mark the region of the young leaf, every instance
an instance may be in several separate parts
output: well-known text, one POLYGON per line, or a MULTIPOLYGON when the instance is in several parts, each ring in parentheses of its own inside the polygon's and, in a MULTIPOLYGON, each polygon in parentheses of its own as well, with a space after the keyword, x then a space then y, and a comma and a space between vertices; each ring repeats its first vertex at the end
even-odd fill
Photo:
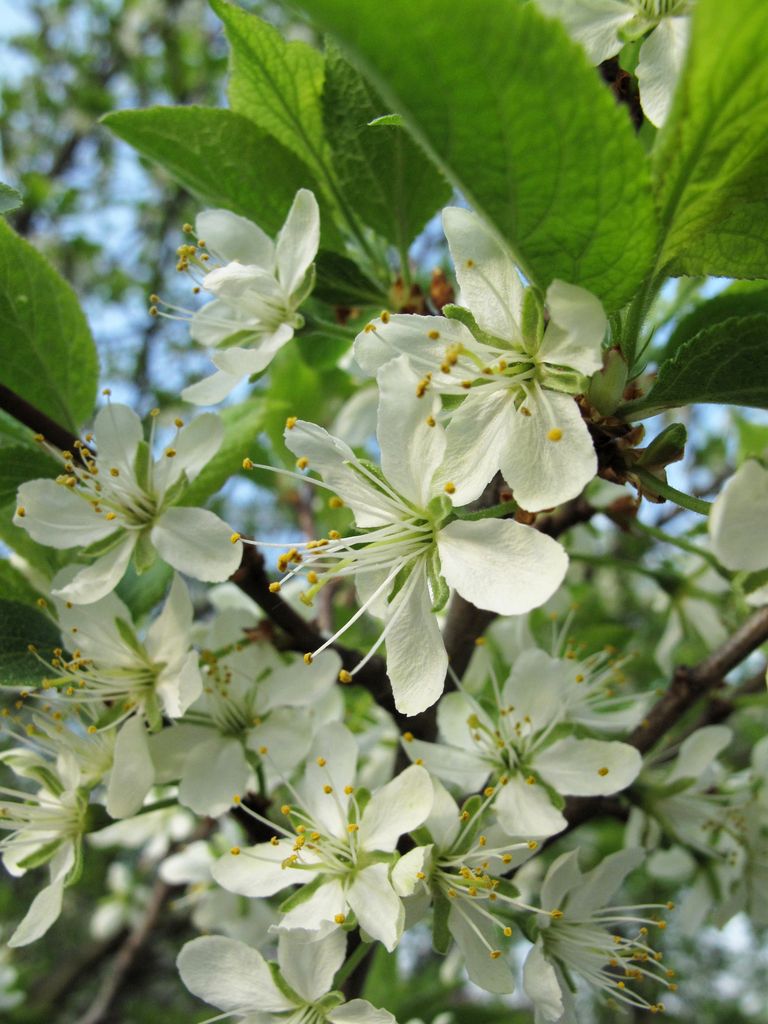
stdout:
POLYGON ((275 28, 257 17, 221 0, 210 0, 213 10, 223 22, 231 48, 229 98, 232 109, 248 118, 291 150, 306 163, 320 181, 325 181, 328 171, 328 154, 324 134, 321 99, 323 80, 323 57, 318 51, 301 41, 286 42, 275 28))
POLYGON ((664 349, 664 359, 671 358, 682 345, 701 331, 730 318, 760 313, 768 313, 768 285, 764 282, 739 281, 720 294, 696 307, 693 311, 678 322, 664 349))
POLYGON ((362 65, 391 109, 397 110, 414 135, 477 211, 489 219, 513 248, 529 278, 544 289, 555 277, 593 290, 610 310, 625 304, 649 271, 656 237, 651 192, 643 152, 624 111, 616 105, 578 45, 570 41, 560 25, 543 17, 533 5, 499 1, 453 0, 449 13, 443 0, 391 0, 383 17, 380 2, 359 0, 352 18, 346 0, 303 0, 305 9, 345 44, 362 65))
POLYGON ((403 253, 433 214, 451 198, 450 187, 424 153, 401 127, 371 127, 370 122, 386 111, 387 107, 363 78, 342 56, 336 47, 327 47, 323 110, 328 140, 332 150, 334 167, 344 193, 363 221, 403 253))
POLYGON ((97 355, 88 325, 72 289, 56 272, 44 257, 0 220, 0 331, 3 337, 3 383, 73 433, 91 415, 95 402, 98 373, 97 355))
POLYGON ((645 418, 662 410, 694 403, 734 404, 768 409, 768 314, 757 314, 752 316, 730 318, 700 332, 680 346, 673 358, 662 364, 655 384, 649 394, 621 408, 619 413, 630 418, 645 418))
POLYGON ((314 296, 333 305, 366 306, 387 307, 388 297, 384 290, 364 274, 355 262, 344 256, 321 249, 316 258, 316 282, 313 291, 314 296))
MULTIPOLYGON (((225 109, 191 107, 155 107, 143 110, 125 110, 108 114, 101 120, 109 129, 144 155, 162 166, 183 186, 207 205, 227 208, 254 221, 271 236, 281 228, 298 188, 306 187, 318 193, 317 182, 305 164, 292 152, 246 117, 225 109)), ((326 245, 338 241, 329 214, 320 217, 326 245)))
POLYGON ((668 122, 657 138, 653 159, 664 242, 659 264, 675 275, 709 275, 751 278, 768 276, 768 133, 768 5, 762 0, 699 0, 694 9, 689 57, 668 122))
POLYGON ((0 505, 14 500, 18 488, 24 481, 45 477, 54 477, 61 472, 61 465, 43 450, 22 445, 10 445, 2 448, 2 459, 0 463, 0 505))
POLYGON ((60 644, 59 630, 47 617, 37 610, 16 602, 0 600, 0 685, 19 688, 35 685, 47 675, 45 667, 28 649, 30 644, 35 645, 41 658, 49 662, 53 654, 53 649, 60 644))

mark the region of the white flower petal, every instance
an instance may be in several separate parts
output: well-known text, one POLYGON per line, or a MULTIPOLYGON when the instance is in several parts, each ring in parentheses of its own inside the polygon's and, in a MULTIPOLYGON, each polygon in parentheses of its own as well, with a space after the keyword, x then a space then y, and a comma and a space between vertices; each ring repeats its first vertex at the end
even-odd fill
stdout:
POLYGON ((568 823, 564 816, 554 806, 545 788, 537 783, 529 784, 519 776, 512 776, 505 785, 499 787, 494 807, 500 825, 507 835, 529 839, 544 838, 554 835, 566 828, 568 823))
MULTIPOLYGON (((304 901, 296 905, 282 916, 279 926, 279 930, 299 929, 309 931, 320 932, 319 939, 323 938, 336 928, 335 919, 347 912, 347 898, 340 880, 326 877, 326 880, 304 901)), ((287 871, 289 877, 293 874, 306 876, 307 872, 297 871, 293 872, 287 871)))
POLYGON ((171 587, 162 610, 150 626, 145 646, 152 660, 171 664, 185 657, 189 649, 194 612, 187 588, 180 576, 174 574, 171 587))
POLYGON ((135 715, 120 728, 115 743, 114 758, 107 789, 106 808, 111 817, 119 819, 133 816, 139 811, 148 792, 154 782, 154 767, 150 754, 143 716, 135 715))
POLYGON ((564 550, 557 542, 533 529, 509 520, 453 521, 439 533, 438 542, 442 573, 448 583, 463 597, 480 608, 491 610, 503 615, 521 614, 541 605, 553 594, 562 581, 567 569, 568 559, 564 550))
POLYGON ((312 741, 313 723, 307 713, 293 708, 278 708, 269 714, 265 721, 249 731, 247 745, 250 750, 259 751, 266 748, 266 760, 268 768, 275 771, 278 776, 287 776, 308 753, 312 741))
POLYGON ((151 539, 160 557, 177 570, 195 578, 209 582, 219 582, 228 578, 239 566, 242 555, 242 545, 240 541, 231 543, 232 532, 229 526, 211 511, 199 508, 171 507, 165 511, 152 528, 151 539))
POLYGON ((236 308, 230 303, 222 299, 214 299, 194 313, 190 322, 190 336, 192 340, 206 347, 215 347, 237 332, 258 327, 258 321, 250 311, 236 308))
MULTIPOLYGON (((390 879, 394 890, 398 896, 402 898, 412 895, 419 884, 423 880, 425 872, 425 864, 429 859, 434 845, 430 844, 426 846, 417 846, 398 858, 390 873, 390 879)), ((458 821, 458 810, 456 810, 456 816, 458 821)))
MULTIPOLYGON (((92 658, 98 663, 135 668, 138 656, 135 651, 126 644, 116 625, 118 618, 129 624, 133 621, 131 613, 116 593, 112 592, 85 609, 56 598, 56 606, 60 625, 64 635, 77 634, 77 647, 86 658, 92 658)), ((78 566, 69 565, 57 573, 52 582, 53 591, 65 586, 77 575, 78 566)))
POLYGON ((396 617, 387 634, 387 671, 392 687, 396 708, 404 715, 415 715, 433 705, 443 691, 448 659, 429 593, 425 566, 421 559, 413 569, 407 581, 390 605, 390 617, 396 617))
POLYGON ((579 867, 579 852, 577 848, 560 855, 550 866, 541 887, 541 898, 540 902, 542 910, 546 912, 561 908, 570 892, 576 890, 582 883, 584 876, 579 867))
POLYGON ((603 858, 596 867, 584 875, 578 885, 569 893, 565 906, 567 917, 577 920, 582 919, 592 914, 595 910, 608 904, 629 873, 637 868, 647 858, 647 851, 636 847, 621 849, 603 858))
POLYGON ((326 1019, 333 1024, 398 1024, 393 1016, 388 1010, 375 1008, 368 1001, 361 999, 354 999, 337 1007, 326 1014, 326 1019))
POLYGON ((64 586, 52 591, 52 595, 75 604, 91 604, 106 596, 110 591, 114 589, 122 578, 128 566, 136 541, 136 534, 127 534, 121 543, 89 566, 82 568, 72 580, 64 586))
POLYGON ((390 953, 395 948, 402 933, 404 922, 404 911, 402 903, 392 887, 388 876, 389 870, 386 864, 378 863, 370 866, 357 873, 347 893, 347 899, 358 920, 360 926, 371 938, 379 940, 390 953))
POLYGON ((458 409, 453 414, 446 431, 446 454, 436 478, 438 484, 450 483, 456 488, 450 498, 455 506, 465 505, 479 497, 500 466, 504 453, 512 444, 512 421, 520 416, 515 409, 513 389, 497 389, 481 386, 471 390, 458 409))
POLYGON ((529 952, 523 968, 523 989, 534 1004, 537 1019, 539 1014, 549 1024, 560 1020, 564 1011, 562 994, 554 968, 545 956, 540 938, 529 952))
POLYGON ((727 482, 713 504, 709 517, 708 526, 713 550, 718 560, 728 569, 752 572, 768 567, 768 470, 754 459, 747 459, 727 482))
POLYGON ((117 468, 122 475, 134 476, 134 459, 139 442, 143 439, 143 429, 141 421, 134 411, 126 405, 108 402, 98 413, 94 421, 94 431, 98 466, 103 473, 106 469, 117 468))
POLYGON ((566 674, 567 664, 539 649, 531 649, 523 652, 516 658, 509 676, 502 688, 502 699, 504 704, 514 706, 515 721, 530 719, 532 731, 538 732, 564 713, 565 687, 569 678, 566 674))
POLYGON ((462 899, 460 908, 455 902, 450 909, 448 922, 450 931, 461 952, 466 969, 471 981, 485 990, 497 994, 506 994, 515 990, 514 975, 504 957, 491 958, 490 951, 498 948, 500 929, 498 924, 490 919, 466 899, 462 899))
POLYGON ((13 933, 7 943, 9 947, 14 948, 25 946, 34 942, 45 934, 60 916, 63 900, 64 884, 63 879, 52 883, 43 888, 34 898, 26 914, 13 933))
POLYGON ((429 815, 433 800, 433 792, 429 774, 423 767, 411 765, 388 783, 375 792, 361 816, 358 838, 361 848, 371 851, 375 850, 389 852, 394 850, 401 835, 411 831, 423 823, 429 815))
POLYGON ((198 814, 217 817, 231 808, 234 796, 242 794, 251 773, 240 740, 217 735, 197 745, 190 750, 184 764, 179 791, 179 802, 198 814))
POLYGON ((467 694, 460 692, 452 692, 444 695, 438 706, 437 713, 438 734, 442 743, 466 749, 472 752, 476 751, 477 747, 472 735, 468 722, 471 716, 477 716, 481 723, 493 729, 491 719, 477 703, 469 698, 467 694))
POLYGON ((642 766, 642 758, 638 751, 630 745, 616 741, 605 741, 568 737, 556 742, 535 757, 534 768, 556 791, 565 795, 593 796, 616 793, 631 784, 639 773, 642 766))
MULTIPOLYGON (((486 351, 485 346, 478 346, 468 328, 458 321, 435 316, 424 316, 412 314, 393 314, 383 319, 377 318, 371 321, 356 338, 354 349, 355 360, 362 370, 374 376, 382 366, 399 354, 406 354, 414 371, 421 376, 431 372, 440 392, 446 389, 461 394, 460 381, 461 377, 457 369, 455 377, 437 371, 444 360, 447 349, 459 346, 486 351)), ((488 349, 489 363, 496 353, 488 349)))
POLYGON ((335 652, 331 650, 307 666, 301 659, 297 658, 289 664, 279 663, 259 685, 260 694, 259 708, 266 711, 276 707, 304 707, 313 703, 332 690, 336 683, 341 665, 341 660, 335 652))
POLYGON ((553 507, 578 495, 597 472, 597 458, 590 434, 574 399, 566 394, 534 388, 520 410, 510 412, 507 443, 500 452, 499 463, 503 475, 511 487, 516 501, 527 511, 534 512, 553 507))
POLYGON ((276 846, 268 842, 242 849, 238 854, 226 853, 212 866, 211 873, 215 881, 228 891, 250 897, 265 897, 270 896, 293 884, 302 884, 311 880, 307 872, 283 868, 282 864, 293 852, 292 840, 281 839, 276 846))
POLYGON ((26 530, 32 539, 44 545, 61 548, 84 546, 105 538, 117 532, 119 525, 94 512, 90 503, 68 488, 48 479, 40 479, 24 483, 18 489, 16 502, 17 508, 24 509, 24 515, 14 514, 14 524, 26 530))
POLYGON ((431 774, 448 783, 461 788, 462 792, 468 792, 480 788, 486 780, 491 770, 491 766, 482 755, 468 750, 436 743, 414 740, 405 743, 405 751, 412 760, 418 758, 431 774))
POLYGON ((733 737, 731 729, 723 725, 711 725, 699 729, 684 740, 680 747, 678 755, 666 780, 668 784, 684 778, 698 781, 714 760, 730 743, 733 737))
POLYGON ((275 254, 274 244, 261 228, 249 220, 226 209, 205 210, 196 216, 195 227, 198 238, 204 241, 208 250, 227 261, 237 261, 243 264, 257 265, 269 271, 274 270, 275 254))
POLYGON ((569 34, 585 48, 591 62, 597 65, 620 52, 623 45, 619 37, 620 29, 635 16, 636 12, 634 5, 626 0, 536 0, 537 6, 546 14, 562 21, 569 34))
POLYGON ((289 212, 276 240, 276 252, 277 276, 286 294, 290 296, 297 290, 302 283, 318 249, 320 237, 320 216, 318 204, 313 193, 306 189, 300 189, 296 194, 289 212))
POLYGON ((222 1010, 233 1012, 256 1009, 273 1013, 293 1009, 294 1005, 276 986, 268 965, 259 952, 241 942, 222 936, 203 936, 192 940, 184 945, 176 961, 181 978, 188 990, 206 1002, 222 1010))
POLYGON ((520 344, 522 340, 519 319, 523 295, 523 289, 518 272, 509 253, 487 225, 477 214, 463 208, 449 207, 443 211, 443 224, 461 291, 461 302, 470 308, 480 328, 501 339, 520 344))
POLYGON ((426 420, 432 417, 432 423, 439 409, 439 398, 428 393, 420 399, 416 396, 418 377, 411 368, 407 356, 401 355, 389 361, 378 373, 379 398, 377 434, 381 455, 381 467, 385 477, 396 491, 420 507, 425 507, 431 496, 431 480, 444 455, 446 442, 443 428, 436 424, 430 426, 426 420))
POLYGON ((432 782, 434 794, 432 809, 425 825, 439 850, 450 850, 460 831, 460 812, 457 803, 438 779, 433 778, 432 782))
POLYGON ((606 315, 598 298, 585 289, 556 279, 550 285, 546 294, 546 304, 550 314, 550 320, 537 353, 539 359, 548 363, 568 367, 590 376, 603 366, 602 345, 608 325, 606 315))
POLYGON ((240 376, 226 373, 217 370, 214 374, 184 388, 180 397, 185 401, 197 405, 212 405, 217 404, 229 395, 241 380, 240 376))
POLYGON ((686 17, 668 17, 663 19, 641 46, 639 60, 636 71, 643 111, 648 120, 657 127, 661 127, 667 119, 686 54, 690 30, 690 19, 686 17))
POLYGON ((347 942, 346 933, 339 928, 320 940, 312 933, 296 929, 280 932, 278 946, 278 961, 281 973, 290 986, 307 1002, 315 1002, 328 993, 332 987, 334 977, 344 962, 347 942))
POLYGON ((224 424, 220 417, 211 413, 205 413, 196 417, 187 425, 181 429, 173 445, 176 455, 162 463, 171 467, 171 471, 165 485, 166 487, 179 478, 183 470, 189 480, 193 480, 210 461, 219 449, 224 437, 224 424))
POLYGON ((222 349, 213 353, 211 357, 214 364, 219 369, 226 373, 238 376, 240 379, 251 374, 260 372, 267 367, 279 350, 293 337, 294 329, 291 325, 284 323, 258 337, 257 346, 252 348, 234 347, 222 349))

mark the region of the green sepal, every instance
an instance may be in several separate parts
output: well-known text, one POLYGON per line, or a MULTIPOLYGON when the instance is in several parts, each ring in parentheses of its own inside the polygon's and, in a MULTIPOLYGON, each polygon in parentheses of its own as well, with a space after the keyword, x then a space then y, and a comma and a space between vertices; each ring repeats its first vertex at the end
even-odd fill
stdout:
POLYGON ((345 1002, 345 997, 343 993, 337 990, 332 990, 312 1005, 321 1013, 323 1019, 327 1013, 345 1002))
POLYGON ((185 472, 183 470, 180 476, 168 489, 163 496, 163 509, 167 508, 180 502, 182 497, 188 488, 189 482, 185 472))
POLYGON ((365 787, 355 788, 354 797, 354 804, 351 800, 349 805, 350 815, 350 821, 359 822, 361 819, 365 809, 371 798, 371 791, 365 787), (360 815, 351 817, 355 810, 355 804, 360 815))
POLYGON ((638 461, 638 465, 651 469, 664 467, 683 458, 687 437, 686 427, 680 423, 673 423, 666 427, 650 444, 643 452, 638 461))
POLYGON ((470 310, 462 306, 454 304, 446 304, 441 311, 446 318, 458 321, 468 328, 477 340, 496 348, 501 347, 506 348, 510 347, 503 339, 499 339, 485 331, 480 327, 470 310))
POLYGON ((590 402, 601 415, 608 416, 612 415, 622 401, 628 377, 628 369, 626 361, 620 349, 613 347, 606 353, 603 368, 595 373, 590 380, 587 394, 590 402))
POLYGON ((541 929, 536 921, 535 915, 529 914, 520 919, 516 919, 515 923, 523 934, 534 945, 541 933, 541 929))
POLYGON ((575 370, 558 367, 540 363, 537 373, 537 378, 542 387, 572 395, 587 393, 589 386, 589 378, 575 370))
POLYGON ((138 539, 133 552, 133 563, 136 573, 140 575, 147 571, 154 563, 156 559, 156 552, 151 540, 150 531, 145 529, 139 534, 138 539))
POLYGON ((38 782, 53 795, 58 797, 64 792, 64 788, 60 780, 56 774, 44 765, 33 765, 24 770, 24 776, 31 778, 38 782))
POLYGON ((540 295, 537 289, 529 286, 524 293, 521 314, 521 326, 524 344, 527 352, 533 355, 538 349, 544 333, 544 310, 540 295))
POLYGON ((509 898, 514 899, 520 896, 520 890, 508 879, 503 877, 496 880, 498 884, 494 888, 495 892, 509 898))
POLYGON ((122 618, 116 618, 114 621, 118 632, 124 643, 136 653, 143 657, 146 653, 136 634, 132 625, 122 618))
POLYGON ((399 114, 394 113, 377 117, 368 122, 367 121, 368 126, 391 126, 404 127, 403 117, 399 114))
POLYGON ((82 837, 78 835, 73 839, 74 853, 74 862, 65 879, 65 887, 71 887, 78 883, 82 875, 84 863, 82 837))
POLYGON ((417 559, 414 557, 400 569, 395 578, 391 589, 387 597, 388 604, 391 604, 392 602, 405 585, 415 567, 417 559))
POLYGON ((322 876, 318 876, 310 882, 302 886, 296 891, 288 896, 279 906, 279 911, 284 914, 296 907, 308 901, 310 898, 325 881, 322 876))
POLYGON ((143 439, 137 445, 133 468, 136 480, 139 487, 146 492, 150 492, 150 474, 152 462, 152 457, 148 442, 143 439))
POLYGON ((454 510, 451 502, 446 494, 441 494, 432 498, 428 504, 426 511, 435 528, 440 529, 450 519, 454 518, 454 510))
POLYGON ((617 32, 618 38, 624 43, 631 43, 640 40, 651 30, 657 26, 658 21, 647 17, 641 14, 637 14, 627 22, 620 27, 617 32))
POLYGON ((445 955, 451 947, 452 938, 448 921, 450 910, 450 899, 441 892, 437 892, 434 897, 433 904, 432 943, 434 951, 441 955, 445 955))
POLYGON ((49 862, 63 842, 62 838, 57 838, 46 843, 41 847, 20 861, 17 866, 25 871, 34 869, 49 862))
POLYGON ((735 584, 743 595, 747 597, 757 590, 768 585, 768 568, 756 572, 746 573, 739 573, 734 580, 735 584))
POLYGON ((290 986, 281 973, 278 964, 272 961, 267 961, 267 965, 271 973, 273 982, 282 994, 289 1000, 297 1004, 297 1006, 303 1002, 301 996, 290 986))
POLYGON ((432 596, 432 611, 437 614, 445 607, 450 596, 450 589, 441 573, 441 564, 437 544, 432 544, 427 559, 427 572, 430 592, 432 596))
POLYGON ((114 533, 83 548, 82 555, 89 558, 98 558, 108 553, 121 544, 125 538, 126 530, 119 529, 114 533))
POLYGON ((163 719, 162 712, 157 695, 154 691, 150 691, 145 698, 144 703, 144 713, 151 733, 157 733, 161 731, 163 727, 163 719))

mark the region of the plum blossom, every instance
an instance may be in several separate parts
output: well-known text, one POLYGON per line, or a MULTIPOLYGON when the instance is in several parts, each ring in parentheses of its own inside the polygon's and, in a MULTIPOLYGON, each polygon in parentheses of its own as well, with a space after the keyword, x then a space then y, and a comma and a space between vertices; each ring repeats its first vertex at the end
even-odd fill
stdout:
POLYGON ((568 691, 574 684, 559 662, 538 650, 528 650, 519 656, 502 688, 494 686, 493 706, 488 708, 466 693, 448 693, 438 708, 438 727, 445 742, 431 743, 414 739, 408 732, 404 735, 405 749, 411 759, 424 764, 435 776, 468 792, 486 785, 486 794, 495 797, 493 807, 503 831, 510 836, 544 838, 563 830, 568 823, 550 794, 589 796, 613 794, 627 787, 637 776, 643 763, 637 750, 626 743, 552 734, 559 724, 567 721, 568 691))
POLYGON ((247 848, 235 847, 216 863, 211 874, 227 890, 249 897, 266 897, 298 883, 302 888, 284 907, 280 929, 300 929, 325 934, 346 922, 350 914, 354 914, 361 929, 391 951, 397 945, 404 926, 403 904, 390 879, 391 864, 397 859, 395 848, 399 837, 423 824, 431 809, 434 794, 428 772, 414 765, 377 790, 362 808, 358 801, 361 792, 354 785, 358 750, 353 736, 343 725, 332 723, 319 730, 295 801, 280 808, 289 825, 283 826, 261 819, 276 832, 270 841, 247 848))
MULTIPOLYGON (((768 568, 768 470, 757 459, 747 459, 727 482, 713 504, 708 521, 708 526, 713 552, 722 565, 731 570, 749 573, 761 573, 768 568)), ((748 603, 756 605, 768 602, 768 588, 762 575, 762 585, 758 585, 747 594, 748 603)))
POLYGON ((475 605, 504 614, 520 614, 547 601, 564 577, 568 559, 559 543, 529 527, 510 520, 464 521, 454 513, 447 495, 460 484, 446 483, 440 467, 446 452, 447 437, 435 418, 438 400, 434 395, 421 404, 412 396, 417 379, 404 356, 388 361, 378 375, 380 394, 378 437, 381 454, 381 470, 358 458, 346 444, 316 425, 290 418, 285 433, 286 445, 299 457, 297 466, 317 470, 323 481, 354 514, 357 528, 345 537, 333 531, 330 537, 295 545, 277 560, 286 581, 304 570, 310 586, 304 597, 308 603, 331 578, 354 577, 362 607, 342 629, 305 658, 309 661, 333 643, 336 637, 368 610, 386 621, 378 642, 352 671, 341 673, 346 682, 365 664, 375 650, 386 638, 388 671, 398 711, 414 715, 434 703, 443 689, 447 657, 435 613, 446 603, 450 586, 475 605))
POLYGON ((157 460, 152 456, 155 416, 149 441, 144 440, 141 419, 127 406, 109 402, 96 416, 93 434, 98 454, 80 442, 76 453, 62 452, 64 471, 56 480, 40 479, 20 485, 14 522, 40 544, 60 548, 85 547, 84 554, 96 557, 91 565, 81 568, 68 583, 53 590, 54 595, 76 604, 92 604, 107 595, 120 582, 132 557, 138 572, 146 570, 157 555, 177 570, 198 579, 212 582, 225 580, 239 565, 242 549, 236 534, 210 510, 178 506, 188 485, 218 451, 223 438, 223 423, 211 413, 200 416, 187 426, 177 419, 175 436, 157 460))
POLYGON ((275 241, 249 220, 223 209, 205 211, 196 218, 197 245, 181 246, 180 268, 187 269, 193 264, 205 272, 200 286, 215 297, 190 317, 191 338, 212 350, 211 358, 217 369, 213 375, 186 388, 181 394, 184 399, 199 405, 218 403, 226 397, 243 378, 263 370, 305 321, 297 311, 314 287, 314 259, 318 249, 320 228, 319 209, 313 192, 300 188, 275 241), (210 254, 222 264, 211 269, 210 254), (198 249, 209 250, 201 256, 198 249))
POLYGON ((440 479, 456 484, 450 498, 458 506, 476 499, 499 469, 521 507, 535 513, 577 496, 598 471, 591 436, 572 395, 585 391, 587 379, 602 366, 602 344, 608 322, 598 300, 585 290, 558 280, 551 283, 545 298, 550 322, 545 326, 542 308, 532 289, 525 291, 512 257, 479 216, 465 209, 447 208, 442 218, 463 299, 467 307, 445 307, 446 316, 436 317, 386 313, 366 326, 355 342, 355 358, 370 374, 401 352, 422 376, 416 393, 464 397, 459 407, 453 412, 446 433, 446 451, 440 479))
POLYGON ((222 1017, 234 1017, 252 1024, 300 1023, 325 1024, 395 1024, 395 1018, 387 1011, 374 1008, 367 1000, 357 999, 345 1002, 341 992, 331 991, 334 978, 344 962, 347 940, 344 931, 337 931, 319 941, 312 933, 296 930, 281 933, 278 941, 277 964, 269 964, 258 951, 240 941, 220 936, 203 936, 186 943, 178 957, 177 964, 183 982, 192 993, 222 1011, 222 1017))
POLYGON ((641 103, 646 116, 656 127, 661 127, 667 119, 677 81, 685 58, 690 28, 688 16, 696 0, 535 0, 542 11, 562 21, 569 34, 584 47, 591 61, 596 64, 617 55, 626 42, 642 40, 636 72, 639 84, 641 103))

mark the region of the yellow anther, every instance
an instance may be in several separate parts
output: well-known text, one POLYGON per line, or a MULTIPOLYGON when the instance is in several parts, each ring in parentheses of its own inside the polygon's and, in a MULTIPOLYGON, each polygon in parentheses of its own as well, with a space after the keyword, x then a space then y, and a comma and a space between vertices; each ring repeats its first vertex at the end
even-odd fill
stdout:
POLYGON ((111 467, 113 468, 110 468, 109 472, 112 477, 117 477, 121 474, 119 474, 119 469, 115 467, 111 467))
POLYGON ((579 683, 583 682, 585 678, 583 674, 577 674, 575 677, 575 683, 579 683))
POLYGON ((180 429, 184 426, 184 422, 180 417, 179 419, 178 417, 174 419, 174 425, 179 429, 180 429))
POLYGON ((45 439, 43 434, 39 433, 38 433, 34 435, 33 440, 37 443, 42 443, 45 439))
POLYGON ((440 332, 437 330, 430 330, 428 333, 428 337, 432 340, 437 340, 440 336, 440 332))
POLYGON ((111 394, 111 389, 109 388, 104 388, 101 392, 103 396, 109 397, 111 394))
POLYGON ((416 876, 419 880, 424 880, 426 877, 425 873, 421 871, 417 871, 416 876))
POLYGON ((286 418, 285 427, 287 429, 293 429, 298 421, 298 417, 294 416, 290 416, 286 418))
POLYGON ((109 521, 112 521, 117 518, 117 514, 113 512, 109 512, 105 514, 105 519, 109 521))
POLYGON ((472 381, 470 380, 463 380, 460 382, 460 386, 465 389, 470 389, 472 385, 472 381))
POLYGON ((247 457, 242 460, 242 468, 248 471, 254 469, 254 462, 249 458, 247 457))
POLYGON ((470 258, 465 261, 465 266, 469 269, 471 269, 475 267, 475 262, 474 260, 470 258))
POLYGON ((668 901, 666 904, 667 909, 671 911, 675 909, 675 903, 672 901, 668 901))
POLYGON ((531 841, 528 841, 527 845, 530 850, 536 850, 538 847, 538 842, 534 840, 529 840, 531 841))
POLYGON ((367 323, 363 329, 363 333, 370 333, 374 332, 376 328, 374 323, 367 323))
POLYGON ((430 427, 435 427, 436 425, 436 421, 434 417, 430 415, 425 420, 426 424, 430 427))
POLYGON ((386 310, 382 310, 380 317, 381 321, 385 324, 389 323, 390 319, 390 313, 386 310))
POLYGON ((512 930, 510 926, 505 926, 503 929, 503 933, 505 937, 509 938, 512 934, 512 930))
POLYGON ((268 754, 268 747, 266 746, 260 746, 258 749, 258 753, 263 756, 268 754))
POLYGON ((358 831, 360 826, 356 823, 351 823, 347 825, 347 829, 348 833, 352 834, 358 831))
POLYGON ((555 920, 563 918, 563 912, 559 909, 555 909, 550 912, 550 917, 555 920))
POLYGON ((41 597, 39 598, 38 598, 36 602, 37 606, 41 608, 45 608, 47 607, 47 603, 45 599, 41 597))
POLYGON ((327 763, 326 759, 321 756, 316 759, 316 764, 320 767, 324 767, 327 763))
POLYGON ((269 584, 269 588, 268 588, 271 593, 275 593, 279 592, 281 588, 281 583, 274 581, 269 584))
POLYGON ((497 950, 492 950, 489 954, 490 958, 494 960, 498 959, 501 955, 501 951, 497 950))
POLYGON ((520 413, 525 416, 529 417, 532 415, 531 410, 524 406, 521 406, 519 410, 520 413))
POLYGON ((323 786, 323 791, 326 795, 330 795, 333 791, 333 787, 327 784, 323 786))
POLYGON ((449 481, 444 485, 443 490, 448 494, 454 494, 456 490, 456 487, 454 483, 449 481))
POLYGON ((22 518, 26 516, 26 511, 25 507, 21 506, 19 506, 16 511, 17 516, 22 518))
POLYGON ((345 786, 343 792, 347 795, 351 795, 354 791, 354 787, 350 785, 346 785, 348 786, 345 786))
POLYGON ((241 538, 241 534, 237 532, 233 532, 230 537, 231 544, 236 544, 241 538))
POLYGON ((328 537, 332 540, 341 540, 341 534, 336 530, 329 530, 328 537))
POLYGON ((525 780, 526 784, 531 785, 535 785, 536 781, 535 777, 532 775, 528 775, 525 780))
POLYGON ((334 916, 334 920, 336 924, 341 925, 346 921, 346 917, 343 913, 339 913, 334 916))
POLYGON ((308 652, 303 655, 303 659, 304 663, 308 665, 312 664, 313 660, 313 656, 311 652, 308 652))
POLYGON ((489 786, 484 788, 483 793, 484 796, 489 797, 493 796, 495 791, 495 787, 489 786))
POLYGON ((241 852, 240 847, 236 846, 234 846, 230 848, 230 854, 234 856, 238 856, 241 852))
POLYGON ((97 727, 94 725, 90 725, 87 730, 87 731, 89 735, 93 735, 97 733, 97 727))
POLYGON ((317 574, 314 570, 310 570, 307 574, 307 579, 309 583, 313 585, 318 582, 318 578, 317 574))
POLYGON ((350 684, 353 680, 351 673, 344 669, 339 671, 338 678, 339 682, 345 684, 350 684))
MULTIPOLYGON (((417 758, 415 759, 414 760, 414 764, 421 766, 423 766, 424 763, 422 758, 417 758)), ((465 820, 467 819, 463 819, 461 820, 465 820)))
POLYGON ((308 457, 303 456, 296 460, 296 467, 300 470, 306 469, 309 464, 308 457))
POLYGON ((241 797, 239 794, 235 794, 234 796, 233 794, 232 800, 233 804, 238 805, 241 803, 241 797))
POLYGON ((548 431, 546 436, 549 441, 556 442, 560 441, 563 437, 563 433, 561 429, 556 427, 552 428, 548 431))
POLYGON ((598 775, 602 777, 608 776, 609 772, 609 768, 604 766, 598 769, 598 775))

